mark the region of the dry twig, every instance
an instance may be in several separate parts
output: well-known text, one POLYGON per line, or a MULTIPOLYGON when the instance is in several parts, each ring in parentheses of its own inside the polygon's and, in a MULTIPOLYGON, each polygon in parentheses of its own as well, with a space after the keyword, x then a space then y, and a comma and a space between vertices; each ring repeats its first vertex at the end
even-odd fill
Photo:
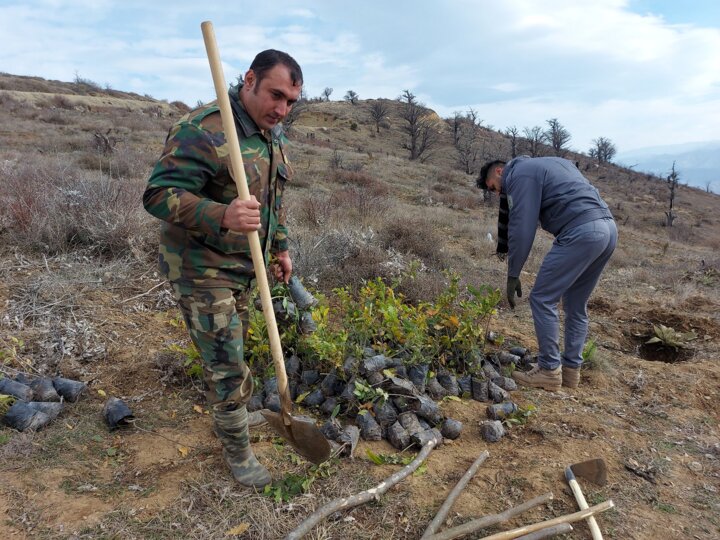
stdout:
POLYGON ((478 457, 450 493, 432 521, 426 529, 420 540, 424 540, 435 534, 446 517, 453 504, 467 484, 474 476, 479 468, 489 455, 489 451, 485 450, 478 457))
MULTIPOLYGON (((486 516, 446 530, 442 532, 429 537, 427 540, 449 540, 461 537, 476 531, 508 520, 534 507, 545 503, 553 499, 552 493, 547 493, 530 500, 516 507, 509 508, 503 512, 493 515, 486 516)), ((528 533, 533 531, 527 530, 528 533)))
POLYGON ((435 438, 426 443, 413 461, 402 469, 392 475, 375 487, 346 498, 339 498, 329 502, 314 512, 287 535, 286 540, 298 540, 307 534, 321 521, 335 512, 354 507, 377 498, 383 494, 390 488, 408 476, 418 468, 428 456, 430 452, 440 441, 435 438))

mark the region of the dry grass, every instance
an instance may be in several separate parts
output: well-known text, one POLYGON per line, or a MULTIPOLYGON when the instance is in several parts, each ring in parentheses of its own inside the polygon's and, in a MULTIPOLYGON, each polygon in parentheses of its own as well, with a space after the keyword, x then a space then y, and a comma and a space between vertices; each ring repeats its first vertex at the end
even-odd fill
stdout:
POLYGON ((3 184, 0 188, 1 220, 7 225, 11 243, 51 254, 63 253, 73 249, 85 249, 104 256, 122 257, 141 251, 149 242, 148 234, 152 221, 140 205, 145 183, 137 180, 116 181, 103 173, 86 173, 76 170, 63 158, 40 158, 35 161, 5 164, 3 184))
MULTIPOLYGON (((120 92, 84 99, 72 85, 60 98, 51 94, 69 83, 22 78, 14 82, 0 73, 0 106, 6 113, 6 134, 0 138, 0 238, 5 248, 0 259, 1 367, 75 376, 91 383, 91 393, 45 430, 31 435, 0 429, 3 527, 33 538, 222 538, 230 528, 248 522, 250 538, 279 538, 324 501, 376 485, 378 473, 364 458, 333 463, 333 473, 287 503, 236 489, 221 462, 217 442, 210 435, 209 419, 192 407, 202 403, 201 389, 184 375, 182 353, 168 353, 169 344, 188 344, 167 291, 155 270, 157 222, 143 212, 139 197, 172 119, 167 107, 145 100, 128 101, 120 92), (100 389, 129 399, 141 422, 135 431, 109 433, 100 419, 100 389), (113 151, 104 156, 94 148, 94 133, 109 133, 118 139, 113 151), (74 503, 94 509, 96 522, 77 511, 72 526, 62 524, 74 503), (174 443, 190 437, 192 421, 200 426, 184 458, 174 443), (165 457, 142 455, 148 446, 169 451, 165 457), (80 487, 95 484, 99 491, 87 494, 80 487)), ((604 518, 611 538, 635 538, 647 531, 676 529, 667 537, 712 537, 720 506, 715 492, 703 488, 717 475, 715 416, 718 376, 712 359, 717 357, 720 220, 715 219, 720 198, 682 187, 678 190, 678 227, 661 227, 668 189, 660 182, 610 165, 586 170, 618 217, 621 242, 590 304, 591 336, 598 344, 596 368, 587 373, 587 391, 572 394, 517 393, 524 403, 538 404, 538 417, 491 449, 493 458, 466 490, 467 504, 452 518, 455 524, 473 514, 499 510, 523 497, 554 489, 559 499, 544 511, 554 514, 570 512, 575 502, 562 490, 560 462, 597 449, 607 457, 615 482, 609 490, 589 490, 589 498, 613 497, 627 511, 604 518), (698 333, 689 363, 658 366, 634 354, 639 335, 657 322, 698 333), (664 460, 657 485, 631 475, 622 466, 627 456, 648 463, 664 460), (505 472, 509 460, 516 469, 512 476, 505 472), (703 474, 687 469, 700 462, 703 474)), ((335 102, 312 105, 308 116, 297 121, 292 155, 296 176, 287 191, 293 259, 297 273, 323 292, 376 277, 394 278, 419 265, 415 279, 403 279, 397 289, 413 302, 434 299, 446 286, 443 268, 459 272, 463 284, 504 286, 506 266, 494 257, 497 213, 496 201, 483 201, 470 176, 452 170, 456 158, 447 138, 427 164, 408 163, 395 108, 378 136, 362 108, 335 102), (330 169, 336 148, 341 160, 330 169)), ((426 477, 413 478, 375 502, 325 521, 308 538, 418 539, 434 507, 482 446, 474 427, 482 411, 471 403, 443 403, 469 426, 460 441, 435 452, 426 477)), ((524 299, 513 313, 502 305, 493 325, 510 342, 535 347, 529 309, 524 299)), ((308 471, 265 431, 253 440, 275 477, 308 471)), ((540 231, 522 276, 527 293, 552 239, 540 231)), ((505 152, 507 144, 488 131, 485 152, 505 152)))

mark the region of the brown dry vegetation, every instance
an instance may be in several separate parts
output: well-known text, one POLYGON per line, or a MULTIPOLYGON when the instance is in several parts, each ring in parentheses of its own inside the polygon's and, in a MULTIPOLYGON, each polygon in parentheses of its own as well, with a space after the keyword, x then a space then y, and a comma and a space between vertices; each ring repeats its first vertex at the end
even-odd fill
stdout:
MULTIPOLYGON (((280 538, 325 501, 370 487, 397 468, 370 464, 363 449, 393 453, 385 443, 362 444, 355 460, 334 461, 306 493, 285 504, 235 487, 223 465, 208 415, 202 411, 202 390, 185 375, 171 344, 188 345, 167 287, 157 276, 154 259, 157 224, 141 210, 140 198, 149 169, 160 152, 167 128, 183 109, 121 92, 81 91, 72 84, 0 74, 0 103, 5 119, 0 134, 0 299, 4 307, 0 324, 0 366, 9 373, 13 369, 78 378, 90 383, 90 394, 42 432, 27 434, 0 428, 0 529, 3 538, 222 538, 232 527, 248 523, 247 539, 280 538), (138 420, 135 429, 109 433, 101 418, 101 391, 127 400, 138 420)), ((678 215, 674 228, 661 227, 669 190, 663 181, 573 155, 610 205, 620 226, 620 244, 591 302, 591 336, 599 349, 577 392, 516 391, 513 397, 522 405, 535 404, 538 413, 496 445, 483 442, 476 426, 484 417, 484 404, 445 402, 446 412, 466 424, 461 438, 432 452, 425 474, 413 476, 375 502, 325 521, 310 538, 418 538, 452 487, 483 449, 491 455, 452 509, 450 524, 496 512, 551 490, 556 500, 508 523, 502 529, 573 512, 577 507, 562 477, 566 464, 602 456, 610 468, 608 486, 583 485, 590 503, 613 499, 616 509, 597 518, 608 539, 717 538, 720 531, 719 355, 720 315, 720 198, 682 186, 675 202, 678 215), (672 363, 658 362, 676 355, 644 347, 655 323, 697 333, 698 339, 672 363)), ((396 104, 378 135, 363 103, 314 103, 293 127, 296 180, 287 195, 297 273, 323 291, 376 276, 394 277, 419 260, 418 280, 403 290, 412 301, 433 299, 445 286, 442 269, 455 269, 468 284, 502 286, 505 269, 485 235, 496 232, 496 201, 484 202, 472 178, 457 171, 449 133, 425 164, 407 162, 396 104)), ((253 433, 256 450, 275 478, 309 469, 263 427, 253 433)), ((491 327, 510 343, 536 348, 529 308, 523 301, 514 312, 502 306, 491 327)), ((522 277, 528 291, 551 238, 540 232, 522 277)), ((509 152, 509 143, 496 132, 482 131, 483 157, 509 152)), ((567 538, 589 538, 587 526, 579 523, 567 538)))

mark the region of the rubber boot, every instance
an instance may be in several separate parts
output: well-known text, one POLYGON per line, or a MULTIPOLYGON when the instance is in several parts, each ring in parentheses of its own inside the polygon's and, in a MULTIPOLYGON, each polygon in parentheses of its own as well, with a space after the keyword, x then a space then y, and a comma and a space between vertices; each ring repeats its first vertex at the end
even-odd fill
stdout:
POLYGON ((248 426, 248 414, 245 406, 239 406, 234 403, 225 402, 213 405, 213 416, 215 424, 215 433, 222 442, 224 459, 229 466, 236 481, 243 486, 261 488, 271 483, 271 477, 267 469, 258 462, 250 446, 248 426))
POLYGON ((562 366, 562 386, 574 389, 578 387, 580 380, 580 368, 572 368, 568 366, 562 366))

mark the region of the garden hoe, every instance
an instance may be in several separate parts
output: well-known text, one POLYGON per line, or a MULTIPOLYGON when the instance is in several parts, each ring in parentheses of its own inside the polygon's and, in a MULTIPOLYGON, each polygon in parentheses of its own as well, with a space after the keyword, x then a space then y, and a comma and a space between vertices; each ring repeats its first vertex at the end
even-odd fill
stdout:
MULTIPOLYGON (((329 443, 317 427, 312 419, 291 416, 292 402, 290 397, 283 353, 271 298, 263 255, 257 231, 247 233, 250 246, 255 274, 260 293, 281 400, 281 412, 277 413, 267 410, 261 412, 273 429, 283 438, 290 443, 299 454, 315 464, 323 463, 330 455, 331 448, 329 443)), ((232 171, 239 195, 244 200, 249 200, 250 196, 243 164, 239 141, 228 95, 212 23, 208 21, 201 23, 202 31, 215 88, 223 126, 229 148, 232 171)))
MULTIPOLYGON (((605 461, 600 458, 596 458, 568 466, 565 470, 565 477, 577 501, 580 510, 584 510, 588 508, 588 504, 576 479, 578 477, 586 479, 598 485, 604 485, 607 480, 607 471, 605 461)), ((586 519, 592 535, 593 540, 602 540, 602 535, 594 516, 591 516, 586 519)))

